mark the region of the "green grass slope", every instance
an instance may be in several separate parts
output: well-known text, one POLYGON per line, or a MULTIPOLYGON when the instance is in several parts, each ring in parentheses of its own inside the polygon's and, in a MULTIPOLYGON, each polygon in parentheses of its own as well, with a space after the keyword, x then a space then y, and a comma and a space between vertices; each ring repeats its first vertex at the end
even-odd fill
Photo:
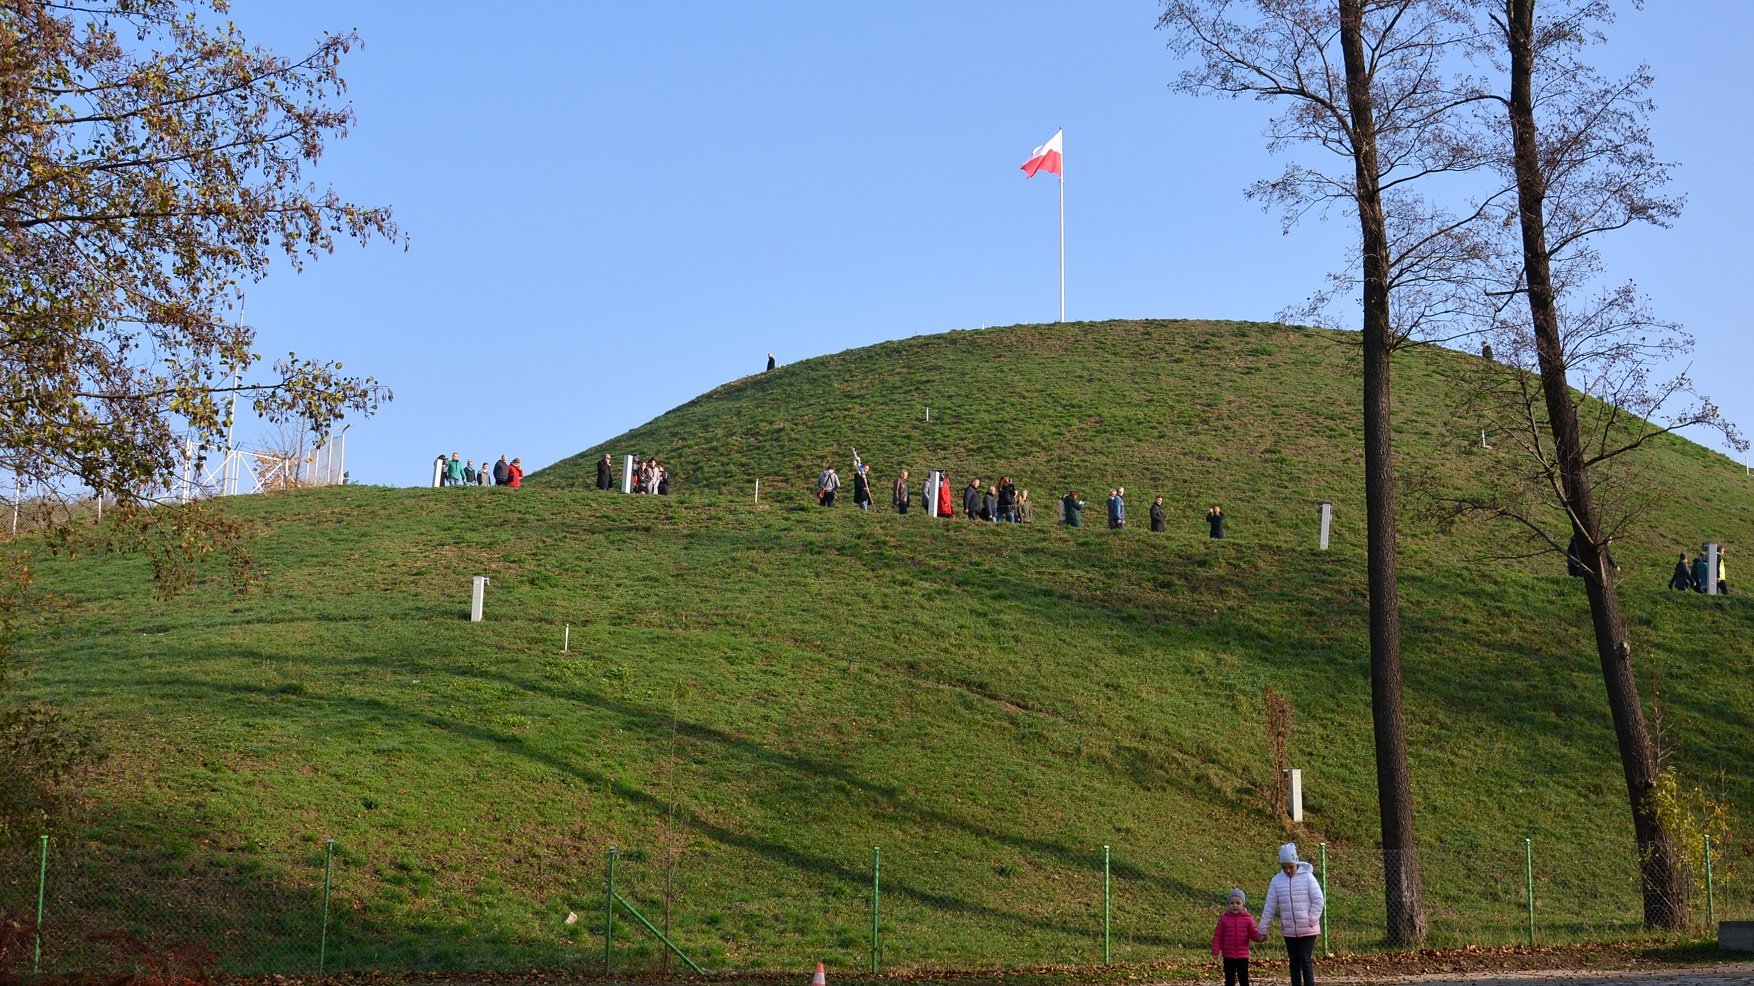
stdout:
MULTIPOLYGON (((881 847, 884 969, 1090 964, 1102 959, 1103 847, 1113 853, 1113 957, 1129 962, 1199 959, 1229 887, 1260 897, 1279 841, 1327 845, 1334 948, 1368 948, 1381 937, 1355 380, 1344 336, 1263 325, 1163 322, 1021 327, 886 343, 732 383, 509 490, 327 489, 232 501, 274 581, 273 594, 240 598, 217 579, 184 598, 156 600, 140 558, 37 558, 40 582, 64 601, 26 629, 30 692, 78 714, 112 751, 88 786, 79 824, 57 834, 49 920, 213 941, 232 968, 302 971, 316 965, 325 840, 337 840, 330 968, 589 967, 602 961, 604 862, 619 846, 618 890, 657 921, 666 907, 674 940, 709 969, 867 968, 873 847, 881 847), (885 478, 897 466, 1012 475, 1041 501, 1036 525, 1016 528, 812 506, 808 489, 823 456, 843 463, 854 444, 885 478), (1266 686, 1294 703, 1290 756, 1309 792, 1305 824, 1292 827, 1266 799, 1273 777, 1261 706, 1266 686), (603 449, 657 454, 682 477, 674 497, 628 497, 582 489, 603 449), (1092 500, 1092 528, 1053 526, 1051 494, 1074 484, 1092 500), (1099 495, 1115 483, 1129 487, 1134 529, 1102 530, 1099 495), (1338 507, 1334 550, 1315 551, 1314 503, 1338 507), (1231 539, 1210 542, 1199 519, 1211 500, 1232 512, 1231 539), (490 576, 486 623, 466 622, 470 576, 490 576), (1168 534, 1143 530, 1149 495, 1173 504, 1168 534)), ((1553 561, 1484 562, 1501 530, 1431 528, 1408 511, 1402 562, 1409 742, 1433 931, 1440 941, 1516 941, 1524 932, 1523 839, 1534 840, 1540 935, 1546 940, 1635 931, 1639 909, 1624 789, 1579 587, 1553 561)), ((1650 464, 1666 497, 1617 543, 1644 687, 1659 700, 1674 764, 1726 802, 1754 804, 1748 600, 1663 593, 1671 552, 1708 534, 1736 546, 1754 543, 1748 483, 1722 456, 1670 439, 1652 444, 1650 464)), ((1477 434, 1445 395, 1455 354, 1416 351, 1396 361, 1397 423, 1403 468, 1459 485, 1480 475, 1477 434)), ((34 843, 0 855, 0 910, 24 909, 35 888, 34 843)), ((1739 819, 1740 842, 1718 871, 1717 913, 1754 906, 1739 819)), ((617 966, 656 967, 657 948, 623 917, 617 921, 617 966)))

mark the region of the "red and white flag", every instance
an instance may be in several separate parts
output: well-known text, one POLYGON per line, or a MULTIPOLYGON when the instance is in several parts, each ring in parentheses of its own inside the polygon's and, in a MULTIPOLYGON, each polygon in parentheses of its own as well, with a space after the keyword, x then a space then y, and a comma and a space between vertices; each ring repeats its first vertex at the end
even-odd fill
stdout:
POLYGON ((1021 167, 1028 177, 1034 177, 1039 170, 1062 176, 1063 130, 1056 132, 1045 144, 1034 149, 1029 159, 1021 167))

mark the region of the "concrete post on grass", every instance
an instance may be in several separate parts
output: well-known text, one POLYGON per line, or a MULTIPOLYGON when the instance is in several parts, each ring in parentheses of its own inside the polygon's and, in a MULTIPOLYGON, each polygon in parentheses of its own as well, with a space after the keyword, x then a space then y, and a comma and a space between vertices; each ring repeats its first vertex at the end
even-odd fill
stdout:
POLYGON ((1329 546, 1333 507, 1332 503, 1323 501, 1319 505, 1319 522, 1320 526, 1319 541, 1320 550, 1328 550, 1329 546))
POLYGON ((473 581, 470 622, 483 622, 483 609, 485 589, 491 579, 484 576, 474 576, 473 581))
POLYGON ((432 481, 431 486, 438 489, 441 486, 446 467, 446 459, 441 455, 434 460, 432 481))
POLYGON ((1288 811, 1291 821, 1300 824, 1303 820, 1303 795, 1301 777, 1301 769, 1291 768, 1286 771, 1288 778, 1288 811))
POLYGON ((934 470, 929 473, 925 486, 926 510, 928 517, 938 517, 939 490, 942 480, 942 471, 934 470))
POLYGON ((1706 558, 1706 569, 1705 592, 1709 595, 1719 594, 1718 577, 1720 553, 1720 547, 1718 543, 1712 542, 1704 544, 1703 548, 1706 558))
POLYGON ((622 490, 623 493, 631 494, 633 489, 633 480, 635 468, 634 455, 624 455, 622 490))

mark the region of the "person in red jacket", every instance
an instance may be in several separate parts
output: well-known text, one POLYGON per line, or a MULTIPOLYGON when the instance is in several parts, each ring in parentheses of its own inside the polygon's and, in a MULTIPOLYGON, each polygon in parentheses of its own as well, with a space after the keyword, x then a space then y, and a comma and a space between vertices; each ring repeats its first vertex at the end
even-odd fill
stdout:
POLYGON ((953 496, 950 482, 946 473, 941 476, 938 491, 938 516, 945 518, 954 516, 953 496))
POLYGON ((521 482, 524 472, 521 466, 521 458, 513 458, 510 463, 508 469, 508 485, 515 489, 521 487, 521 482))
POLYGON ((1212 941, 1212 955, 1222 955, 1226 986, 1249 986, 1248 969, 1251 941, 1262 941, 1265 937, 1246 908, 1246 894, 1239 888, 1231 891, 1227 909, 1219 917, 1212 941))

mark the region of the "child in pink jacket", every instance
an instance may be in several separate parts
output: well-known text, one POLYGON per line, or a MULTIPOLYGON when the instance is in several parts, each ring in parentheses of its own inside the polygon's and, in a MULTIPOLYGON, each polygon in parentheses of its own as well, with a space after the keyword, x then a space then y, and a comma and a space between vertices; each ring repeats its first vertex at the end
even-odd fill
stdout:
POLYGON ((1251 941, 1262 941, 1265 937, 1246 908, 1246 894, 1239 888, 1231 891, 1227 909, 1219 917, 1212 941, 1212 955, 1222 955, 1226 986, 1249 986, 1248 969, 1251 941))

